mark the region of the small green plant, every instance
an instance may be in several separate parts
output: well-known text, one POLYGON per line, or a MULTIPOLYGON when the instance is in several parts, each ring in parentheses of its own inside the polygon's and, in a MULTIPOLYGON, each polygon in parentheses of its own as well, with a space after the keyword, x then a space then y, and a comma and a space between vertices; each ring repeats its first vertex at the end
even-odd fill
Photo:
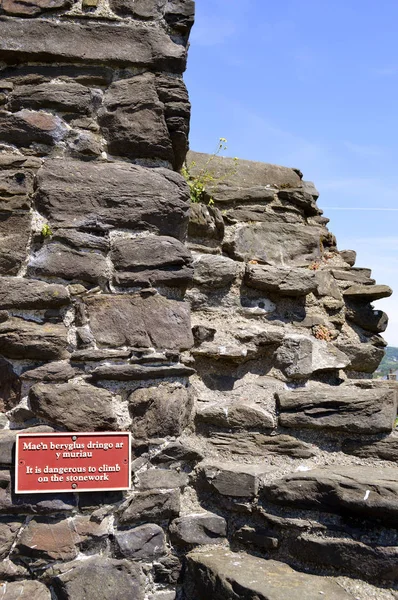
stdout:
POLYGON ((188 184, 190 191, 190 198, 192 203, 207 203, 208 207, 214 205, 214 199, 210 189, 216 189, 218 185, 235 174, 237 170, 238 158, 233 158, 234 166, 219 178, 211 167, 211 163, 219 156, 221 152, 227 150, 227 140, 224 138, 219 138, 218 146, 214 152, 209 157, 201 169, 193 175, 192 170, 197 164, 193 161, 189 164, 185 163, 181 170, 181 172, 188 184))
POLYGON ((43 238, 47 238, 52 236, 53 233, 48 223, 44 224, 41 230, 41 234, 43 238))

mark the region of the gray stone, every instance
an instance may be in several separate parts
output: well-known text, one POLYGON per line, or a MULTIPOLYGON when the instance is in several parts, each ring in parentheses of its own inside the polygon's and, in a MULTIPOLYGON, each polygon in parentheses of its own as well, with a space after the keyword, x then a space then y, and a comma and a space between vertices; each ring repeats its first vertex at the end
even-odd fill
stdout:
POLYGON ((169 529, 171 537, 173 542, 179 545, 190 545, 213 544, 221 543, 227 535, 227 524, 224 518, 212 513, 204 513, 202 514, 193 514, 178 518, 171 523, 169 529))
POLYGON ((143 490, 156 489, 168 489, 183 488, 187 486, 188 482, 188 478, 187 474, 178 472, 173 470, 159 469, 148 469, 139 475, 138 487, 143 490))
POLYGON ((309 265, 319 258, 321 230, 319 228, 310 226, 304 227, 302 225, 264 222, 244 225, 235 231, 233 238, 224 243, 223 250, 235 260, 244 261, 256 260, 267 265, 280 266, 302 266, 309 265))
POLYGON ((180 467, 187 464, 193 466, 204 458, 203 454, 195 448, 180 441, 169 444, 160 452, 151 458, 151 462, 156 465, 160 465, 170 467, 180 467))
POLYGON ((259 486, 259 477, 265 470, 258 465, 222 462, 222 463, 205 462, 198 465, 197 470, 200 477, 204 479, 210 488, 223 496, 228 496, 238 498, 253 498, 257 495, 259 486))
POLYGON ((174 490, 154 490, 136 493, 129 498, 118 510, 118 519, 120 524, 124 525, 132 523, 146 522, 150 521, 159 522, 177 517, 180 511, 180 491, 176 489, 174 490))
POLYGON ((70 431, 105 431, 109 430, 113 431, 118 429, 117 421, 112 405, 112 394, 106 390, 95 387, 85 383, 45 384, 34 384, 30 391, 29 397, 32 409, 38 416, 57 426, 65 428, 70 431))
POLYGON ((367 285, 375 285, 375 280, 371 278, 371 270, 362 268, 352 268, 348 270, 344 270, 334 269, 332 271, 334 278, 340 281, 360 284, 367 285))
POLYGON ((298 508, 309 509, 352 516, 356 518, 378 521, 384 525, 396 526, 398 522, 398 470, 394 468, 367 466, 354 466, 340 467, 336 465, 312 470, 302 473, 295 473, 284 478, 265 485, 262 490, 262 497, 267 500, 276 504, 298 508))
POLYGON ((29 210, 31 206, 31 194, 33 193, 35 172, 41 165, 41 160, 34 157, 25 157, 19 156, 20 160, 16 160, 17 155, 12 155, 3 153, 0 159, 0 210, 4 211, 25 210, 29 210))
POLYGON ((21 382, 19 377, 15 373, 11 363, 0 357, 0 411, 8 411, 15 407, 21 401, 21 382))
MULTIPOLYGON (((75 113, 90 114, 93 109, 93 98, 89 88, 78 83, 74 82, 55 81, 50 83, 45 83, 37 85, 23 85, 19 86, 13 91, 9 105, 12 111, 17 111, 26 108, 34 110, 48 109, 63 113, 75 113)), ((38 0, 42 2, 50 2, 50 0, 38 0)), ((56 0, 60 2, 63 0, 56 0)))
POLYGON ((346 355, 331 344, 324 341, 320 341, 300 334, 289 334, 285 339, 282 345, 278 349, 276 355, 276 364, 280 367, 287 377, 294 379, 301 379, 310 377, 313 373, 326 371, 343 369, 349 365, 350 361, 346 355))
POLYGON ((202 255, 196 255, 194 258, 194 277, 193 281, 196 285, 211 289, 215 289, 229 286, 235 279, 237 271, 237 264, 229 258, 223 256, 206 254, 202 255))
POLYGON ((2 561, 7 557, 23 523, 22 519, 18 521, 15 519, 9 520, 1 518, 0 523, 0 557, 2 561))
MULTIPOLYGON (((27 147, 33 144, 43 144, 51 146, 65 137, 67 130, 66 125, 59 117, 43 111, 36 111, 22 110, 15 113, 11 113, 4 111, 0 111, 0 141, 13 144, 17 146, 27 147)), ((1 16, 0 18, 0 32, 2 27, 1 16)))
POLYGON ((83 561, 79 560, 63 564, 59 569, 60 573, 51 580, 58 600, 118 600, 122 598, 126 600, 144 600, 144 579, 140 567, 126 560, 117 560, 100 556, 93 556, 83 561))
POLYGON ((166 546, 165 535, 161 527, 155 524, 146 524, 129 530, 116 532, 115 536, 115 540, 118 552, 122 556, 129 559, 138 559, 152 561, 165 554, 166 550, 166 546))
POLYGON ((110 5, 113 11, 117 14, 123 16, 131 16, 145 20, 160 19, 163 15, 166 0, 111 0, 110 5))
POLYGON ((18 308, 31 309, 38 308, 42 309, 47 308, 57 308, 65 305, 69 303, 69 294, 67 290, 64 286, 56 284, 50 284, 36 280, 23 278, 5 277, 0 277, 0 309, 13 309, 18 308))
POLYGON ((353 250, 343 250, 339 252, 339 253, 343 260, 351 266, 354 266, 356 261, 357 253, 353 250))
POLYGON ((108 237, 104 237, 101 232, 93 231, 93 233, 81 232, 73 229, 57 228, 53 233, 51 240, 68 246, 78 250, 98 250, 107 254, 110 248, 110 243, 108 237))
POLYGON ((342 570, 350 575, 355 574, 372 582, 376 579, 385 581, 389 580, 396 581, 398 574, 398 554, 396 546, 389 547, 370 545, 352 539, 319 537, 305 533, 289 544, 290 550, 295 556, 299 556, 301 562, 314 564, 323 569, 326 566, 342 570))
POLYGON ((304 187, 294 188, 290 188, 286 187, 278 191, 278 198, 283 202, 295 205, 302 209, 305 214, 311 216, 319 214, 319 210, 317 207, 312 193, 311 193, 304 187))
POLYGON ((367 331, 374 333, 381 333, 386 330, 388 323, 388 318, 387 314, 379 310, 373 310, 372 305, 364 302, 352 302, 348 301, 346 304, 346 316, 347 320, 352 322, 367 331))
POLYGON ((204 408, 197 412, 196 419, 199 422, 214 426, 231 429, 244 430, 257 429, 261 430, 274 428, 274 420, 271 414, 264 410, 260 405, 238 402, 228 406, 218 405, 214 405, 204 408))
POLYGON ((328 270, 319 270, 315 272, 315 279, 317 286, 317 295, 321 297, 327 296, 341 301, 341 305, 343 307, 342 294, 337 283, 334 278, 328 270))
POLYGON ((140 388, 131 393, 128 400, 129 404, 129 411, 132 418, 132 424, 131 429, 134 437, 142 439, 171 436, 179 436, 190 423, 192 417, 193 401, 193 397, 190 391, 184 387, 176 387, 167 384, 156 387, 140 388))
POLYGON ((306 600, 319 600, 320 594, 329 600, 352 600, 352 596, 343 590, 339 584, 331 579, 299 572, 294 570, 286 564, 272 560, 265 560, 243 553, 236 553, 220 548, 203 552, 193 551, 187 555, 187 570, 184 580, 184 589, 187 600, 238 600, 285 600, 291 600, 293 590, 296 597, 300 597, 306 600))
POLYGON ((398 437, 386 437, 386 438, 369 441, 351 440, 349 439, 344 441, 342 447, 342 451, 348 454, 367 459, 369 458, 389 461, 395 463, 398 461, 398 437))
POLYGON ((24 581, 10 582, 2 585, 3 588, 2 593, 2 600, 32 600, 33 597, 36 600, 51 600, 51 593, 47 586, 35 580, 22 580, 24 581))
POLYGON ((4 558, 0 563, 0 573, 1 581, 10 581, 23 580, 29 577, 29 573, 27 569, 20 564, 16 564, 8 558, 4 558))
POLYGON ((164 115, 164 106, 160 101, 156 90, 155 75, 147 72, 129 79, 122 79, 112 84, 105 93, 102 107, 99 112, 99 123, 111 154, 133 158, 152 158, 174 162, 173 150, 164 115))
POLYGON ((353 387, 349 388, 340 386, 327 389, 299 390, 288 392, 277 392, 280 411, 279 422, 284 427, 334 430, 338 432, 346 432, 363 434, 392 432, 396 415, 396 399, 394 391, 386 389, 363 390, 353 387))
POLYGON ((91 330, 99 347, 103 346, 117 348, 125 345, 141 348, 149 348, 177 350, 190 348, 193 344, 190 320, 189 305, 185 303, 167 299, 159 295, 152 295, 145 297, 138 295, 107 295, 103 295, 90 297, 85 301, 90 321, 91 330))
POLYGON ((222 433, 212 433, 208 441, 220 451, 228 451, 232 454, 244 456, 268 456, 269 453, 278 455, 287 456, 294 458, 310 458, 315 456, 315 452, 310 445, 287 435, 277 435, 269 436, 259 433, 222 433))
POLYGON ((256 528, 248 526, 244 526, 234 534, 234 539, 240 543, 250 547, 253 547, 263 552, 267 552, 272 551, 278 548, 279 542, 278 538, 272 537, 269 531, 260 528, 256 528))
POLYGON ((188 34, 194 22, 195 4, 194 0, 168 0, 165 9, 165 19, 170 27, 183 34, 188 34))
POLYGON ((384 350, 368 343, 361 343, 357 344, 353 343, 346 343, 342 342, 340 343, 336 343, 336 347, 346 355, 350 359, 350 363, 347 367, 347 370, 350 370, 363 373, 372 373, 376 371, 385 354, 384 350))
MULTIPOLYGON (((278 187, 285 186, 296 187, 300 186, 300 177, 293 169, 264 163, 244 160, 235 161, 231 158, 219 157, 212 160, 210 170, 216 179, 225 179, 211 190, 211 194, 216 202, 230 202, 237 201, 242 202, 268 200, 273 199, 278 187)), ((189 152, 187 158, 187 164, 196 163, 190 170, 193 176, 199 172, 205 167, 210 155, 196 152, 189 152)))
POLYGON ((110 277, 110 270, 105 257, 100 253, 93 251, 78 251, 56 243, 47 244, 35 254, 31 258, 28 265, 28 274, 32 276, 41 277, 56 277, 71 281, 83 281, 96 284, 104 284, 110 277))
POLYGON ((17 275, 19 270, 26 260, 28 252, 28 243, 30 238, 31 214, 22 212, 18 213, 10 213, 4 212, 0 214, 0 275, 17 275))
POLYGON ((63 8, 69 8, 72 4, 72 0, 3 0, 1 7, 5 14, 12 16, 32 17, 50 11, 52 11, 63 8))
POLYGON ((245 282, 248 286, 253 288, 277 293, 288 296, 303 296, 315 291, 317 288, 317 284, 315 280, 315 272, 303 269, 292 269, 280 267, 274 267, 258 265, 246 265, 245 282))
POLYGON ((28 370, 23 372, 21 379, 25 381, 36 382, 63 382, 67 381, 75 376, 77 371, 74 367, 72 367, 68 361, 58 361, 49 363, 35 369, 28 370))
POLYGON ((73 160, 49 159, 38 173, 36 197, 37 207, 50 221, 51 226, 84 231, 106 231, 115 227, 137 230, 149 230, 162 235, 170 235, 179 239, 184 239, 188 222, 189 206, 187 185, 181 176, 168 169, 151 169, 123 162, 106 163, 102 162, 84 162, 73 160))
POLYGON ((357 284, 351 286, 343 291, 344 297, 353 300, 357 301, 365 300, 370 303, 379 299, 386 298, 392 295, 392 289, 385 285, 363 285, 357 284))
POLYGON ((205 241, 206 245, 209 244, 210 240, 214 240, 215 244, 222 241, 224 234, 224 222, 221 213, 217 208, 200 203, 191 203, 188 232, 190 240, 201 241, 205 241))
POLYGON ((9 17, 0 17, 0 60, 14 64, 15 60, 47 61, 51 63, 58 61, 108 64, 112 65, 116 63, 127 66, 150 67, 154 69, 180 73, 185 69, 186 54, 184 46, 173 41, 162 28, 148 28, 144 25, 132 24, 119 24, 118 29, 118 44, 115 44, 115 24, 96 22, 87 23, 83 22, 44 20, 26 20, 9 17), (19 41, 23 39, 23 49, 19 41))
POLYGON ((5 322, 0 324, 0 349, 3 355, 12 358, 32 359, 41 361, 48 360, 57 360, 69 357, 67 337, 67 330, 65 326, 60 324, 39 324, 18 318, 10 318, 5 322))
POLYGON ((118 364, 101 366, 94 369, 91 374, 92 381, 108 380, 123 381, 141 381, 157 379, 162 379, 166 377, 189 377, 197 372, 193 369, 181 363, 167 365, 153 366, 137 365, 133 364, 119 365, 118 364))
POLYGON ((193 270, 191 266, 192 259, 188 250, 181 242, 173 238, 164 236, 150 236, 141 238, 121 238, 114 241, 111 254, 111 258, 117 271, 116 280, 118 284, 131 285, 144 285, 148 286, 157 285, 182 286, 186 287, 193 277, 193 270))

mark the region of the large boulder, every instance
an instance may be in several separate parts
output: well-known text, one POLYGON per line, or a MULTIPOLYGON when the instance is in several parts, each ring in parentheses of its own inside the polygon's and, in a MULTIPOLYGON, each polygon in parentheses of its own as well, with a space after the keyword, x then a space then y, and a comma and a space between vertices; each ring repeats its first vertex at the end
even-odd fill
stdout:
POLYGON ((323 596, 329 600, 353 600, 352 596, 343 590, 339 584, 331 579, 299 572, 294 570, 286 564, 272 560, 265 560, 243 553, 234 553, 228 550, 215 548, 202 552, 196 550, 187 555, 187 569, 184 580, 184 589, 187 600, 243 600, 291 600, 292 595, 310 600, 318 600, 323 596))
POLYGON ((339 432, 365 434, 392 432, 397 410, 395 391, 386 389, 373 389, 367 390, 354 387, 333 387, 328 389, 299 390, 288 392, 277 392, 280 413, 279 422, 284 427, 298 429, 302 428, 332 430, 339 432))

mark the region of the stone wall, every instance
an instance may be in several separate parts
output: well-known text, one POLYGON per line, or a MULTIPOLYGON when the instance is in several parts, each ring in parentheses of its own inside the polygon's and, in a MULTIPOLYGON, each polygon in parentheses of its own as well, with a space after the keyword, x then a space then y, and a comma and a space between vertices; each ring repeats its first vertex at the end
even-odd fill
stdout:
MULTIPOLYGON (((213 203, 190 204, 188 186, 178 172, 186 156, 190 107, 182 77, 194 6, 187 0, 0 0, 0 488, 0 575, 2 599, 72 600, 198 600, 288 598, 295 587, 308 600, 319 597, 391 600, 397 574, 396 530, 398 517, 396 390, 394 383, 370 380, 383 354, 387 317, 370 303, 391 293, 388 287, 374 284, 369 270, 354 267, 355 252, 339 250, 316 203, 318 192, 297 170, 240 160, 234 176, 230 159, 213 160, 210 167, 226 179, 213 192, 213 203), (132 431, 133 487, 127 492, 45 494, 21 496, 14 493, 14 444, 17 431, 132 431)), ((192 153, 199 170, 209 157, 192 153)))

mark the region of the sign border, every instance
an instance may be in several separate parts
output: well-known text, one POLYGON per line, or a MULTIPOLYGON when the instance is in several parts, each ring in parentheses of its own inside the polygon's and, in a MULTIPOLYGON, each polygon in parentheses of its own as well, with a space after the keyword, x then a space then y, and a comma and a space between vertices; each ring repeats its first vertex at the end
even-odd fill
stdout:
POLYGON ((16 437, 15 454, 15 488, 14 493, 19 495, 26 494, 52 494, 63 493, 100 492, 127 491, 131 489, 132 485, 131 460, 131 450, 132 436, 131 432, 53 432, 55 433, 38 432, 30 433, 25 431, 25 432, 17 433, 16 437), (74 489, 70 488, 66 489, 42 490, 38 490, 18 491, 18 473, 19 451, 19 442, 20 438, 29 437, 45 437, 74 436, 78 437, 87 436, 96 436, 104 435, 108 436, 127 435, 129 444, 128 453, 129 476, 128 487, 104 488, 84 488, 74 489))

